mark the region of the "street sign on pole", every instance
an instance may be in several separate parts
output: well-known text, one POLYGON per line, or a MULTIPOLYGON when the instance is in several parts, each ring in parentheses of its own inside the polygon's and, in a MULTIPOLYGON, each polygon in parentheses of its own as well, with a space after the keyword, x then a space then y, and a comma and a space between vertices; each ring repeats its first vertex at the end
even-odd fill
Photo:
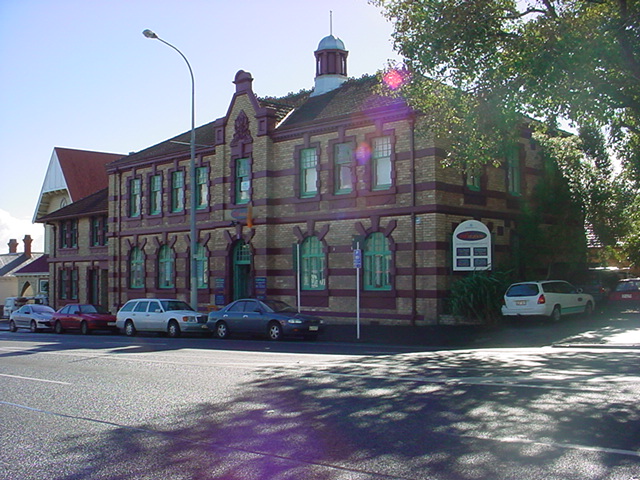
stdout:
POLYGON ((354 249, 353 254, 353 264, 354 268, 361 268, 362 266, 362 250, 358 248, 359 249, 354 249))

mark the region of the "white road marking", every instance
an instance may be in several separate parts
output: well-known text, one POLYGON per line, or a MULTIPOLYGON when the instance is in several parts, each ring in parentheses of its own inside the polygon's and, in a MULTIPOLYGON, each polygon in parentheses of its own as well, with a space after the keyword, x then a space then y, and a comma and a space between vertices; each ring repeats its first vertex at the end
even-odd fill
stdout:
POLYGON ((0 374, 0 376, 25 380, 36 381, 41 382, 58 384, 63 385, 74 385, 71 383, 58 381, 28 377, 6 374, 0 374))

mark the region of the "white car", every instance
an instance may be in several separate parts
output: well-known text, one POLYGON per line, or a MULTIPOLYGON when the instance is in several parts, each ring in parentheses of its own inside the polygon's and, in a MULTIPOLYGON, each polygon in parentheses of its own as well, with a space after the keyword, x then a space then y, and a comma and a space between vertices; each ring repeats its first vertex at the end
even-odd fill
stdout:
POLYGON ((512 284, 505 292, 502 309, 502 315, 506 317, 539 316, 544 316, 558 322, 563 315, 580 314, 591 315, 595 304, 593 297, 565 281, 556 280, 523 282, 512 284))
POLYGON ((145 331, 166 333, 170 337, 177 337, 184 332, 209 333, 206 326, 207 315, 196 312, 185 302, 173 299, 145 299, 129 300, 116 314, 116 327, 128 336, 133 336, 139 331, 145 331))
POLYGON ((10 315, 9 328, 10 332, 15 332, 20 328, 28 329, 34 333, 42 329, 49 329, 52 327, 51 320, 55 310, 49 306, 34 304, 26 304, 16 310, 10 315))

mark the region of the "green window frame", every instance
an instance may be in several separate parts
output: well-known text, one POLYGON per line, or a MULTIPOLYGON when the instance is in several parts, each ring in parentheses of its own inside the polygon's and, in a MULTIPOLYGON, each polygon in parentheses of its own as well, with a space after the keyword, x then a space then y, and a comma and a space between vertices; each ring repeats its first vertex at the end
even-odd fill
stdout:
POLYGON ((138 177, 130 180, 129 185, 129 217, 139 217, 141 214, 141 181, 138 177))
POLYGON ((135 246, 130 252, 129 263, 129 287, 134 289, 144 288, 144 276, 145 274, 144 257, 142 250, 135 246))
POLYGON ((68 285, 69 279, 68 281, 69 272, 66 268, 59 271, 59 298, 64 300, 68 298, 68 285))
POLYGON ((197 167, 196 170, 196 209, 203 209, 207 207, 208 203, 208 171, 207 167, 197 167))
POLYGON ((60 248, 68 248, 69 244, 68 233, 68 227, 67 222, 64 221, 60 223, 60 248))
POLYGON ((391 159, 392 153, 391 136, 372 138, 372 156, 373 178, 373 190, 382 190, 390 188, 392 184, 392 163, 391 159))
POLYGON ((326 290, 326 285, 325 270, 326 258, 321 241, 316 236, 309 236, 302 242, 300 252, 301 262, 300 281, 302 290, 326 290))
POLYGON ((468 169, 466 173, 466 185, 469 190, 476 191, 481 191, 481 167, 473 167, 468 169))
POLYGON ((162 176, 159 174, 150 177, 149 183, 150 191, 150 215, 159 215, 162 211, 162 176))
POLYGON ((316 148, 307 148, 300 150, 300 196, 303 198, 308 198, 317 195, 318 191, 318 173, 317 169, 318 163, 318 154, 316 148))
POLYGON ((521 195, 521 168, 519 156, 519 147, 513 147, 508 151, 507 164, 507 184, 508 192, 512 195, 518 196, 521 195))
POLYGON ((73 248, 77 248, 78 246, 78 221, 76 220, 72 220, 68 223, 70 223, 69 234, 70 239, 69 240, 69 246, 73 248))
POLYGON ((391 253, 389 245, 389 239, 382 233, 377 232, 369 235, 365 241, 363 252, 363 276, 364 290, 373 291, 386 291, 391 290, 391 275, 390 271, 391 263, 391 253))
POLYGON ((172 171, 171 180, 171 212, 176 213, 184 211, 184 196, 185 188, 184 171, 172 171))
POLYGON ((101 242, 102 225, 101 220, 102 222, 102 217, 91 217, 91 231, 90 246, 99 246, 105 244, 101 242))
POLYGON ((174 288, 175 286, 174 282, 175 260, 173 250, 167 245, 163 245, 160 249, 158 259, 158 288, 163 289, 174 288))
POLYGON ((209 278, 208 260, 205 247, 201 244, 197 244, 195 253, 194 258, 195 258, 196 268, 197 288, 208 288, 208 276, 209 278))
POLYGON ((77 300, 78 298, 79 285, 78 270, 73 268, 70 272, 70 298, 73 300, 77 300))
POLYGON ((351 193, 353 190, 353 143, 340 143, 335 145, 334 146, 334 194, 338 195, 351 193))
POLYGON ((235 163, 235 204, 247 204, 250 200, 250 177, 249 158, 238 158, 235 163))

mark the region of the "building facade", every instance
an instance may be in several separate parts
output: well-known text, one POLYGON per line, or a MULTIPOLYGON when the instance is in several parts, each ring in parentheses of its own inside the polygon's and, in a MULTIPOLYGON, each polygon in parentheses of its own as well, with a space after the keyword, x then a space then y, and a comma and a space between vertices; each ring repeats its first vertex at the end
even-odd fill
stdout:
POLYGON ((442 166, 445 153, 426 132, 422 113, 412 111, 403 100, 382 94, 383 83, 375 76, 347 80, 346 63, 347 53, 342 42, 331 35, 320 42, 316 55, 316 86, 313 91, 277 98, 256 96, 251 75, 239 70, 234 80, 236 88, 225 116, 196 129, 195 185, 190 182, 189 132, 109 164, 109 305, 113 310, 131 298, 161 296, 189 300, 191 254, 189 232, 191 195, 195 195, 197 240, 195 259, 199 308, 214 308, 241 297, 275 297, 339 321, 353 321, 357 312, 370 321, 433 324, 441 320, 452 279, 471 270, 490 268, 509 259, 516 239, 521 206, 545 171, 526 128, 510 158, 500 159, 502 167, 489 166, 473 174, 462 174, 458 169, 442 166), (489 239, 488 248, 453 250, 453 234, 460 225, 469 220, 481 223, 489 239))

